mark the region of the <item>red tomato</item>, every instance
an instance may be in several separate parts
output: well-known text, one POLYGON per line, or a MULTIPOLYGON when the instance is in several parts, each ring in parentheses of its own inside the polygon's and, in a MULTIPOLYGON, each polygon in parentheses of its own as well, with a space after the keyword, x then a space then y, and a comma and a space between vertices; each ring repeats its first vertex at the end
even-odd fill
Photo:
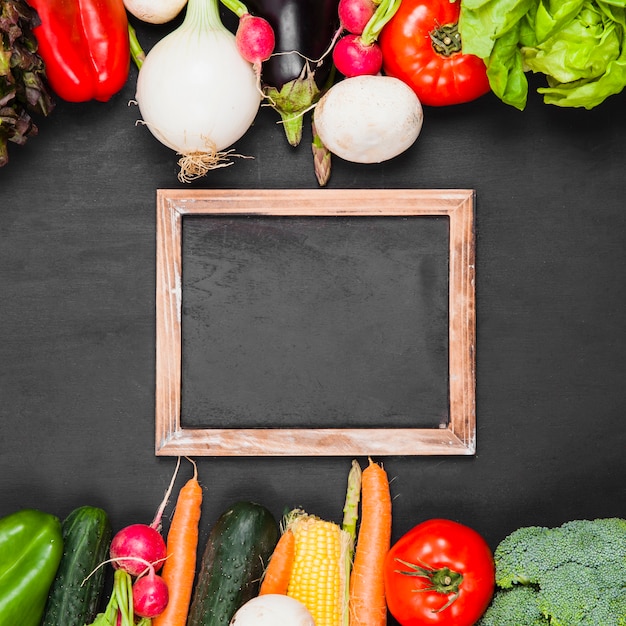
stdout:
POLYGON ((400 7, 378 36, 383 55, 383 69, 386 74, 400 79, 412 87, 423 105, 441 106, 465 103, 475 99, 490 91, 485 64, 479 57, 462 53, 460 35, 457 28, 461 2, 448 0, 402 0, 400 7))
POLYGON ((482 537, 473 529, 453 521, 442 519, 433 519, 417 525, 392 546, 385 560, 385 591, 389 611, 402 626, 438 625, 443 626, 471 626, 476 623, 486 609, 494 593, 495 569, 492 551, 482 537))

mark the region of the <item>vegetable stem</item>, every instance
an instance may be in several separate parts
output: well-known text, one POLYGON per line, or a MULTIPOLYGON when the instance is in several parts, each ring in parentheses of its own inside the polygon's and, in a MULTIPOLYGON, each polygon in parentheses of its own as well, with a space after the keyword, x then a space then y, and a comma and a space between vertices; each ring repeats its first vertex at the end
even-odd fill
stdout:
POLYGON ((356 530, 358 518, 358 508, 360 500, 361 490, 361 469, 359 463, 354 459, 348 476, 346 497, 343 512, 342 528, 349 533, 351 539, 350 558, 352 559, 354 552, 354 546, 356 542, 356 530))
POLYGON ((112 593, 104 612, 98 614, 93 622, 90 626, 114 626, 117 622, 118 612, 121 617, 121 626, 134 626, 134 616, 132 586, 132 580, 129 574, 125 570, 117 569, 114 574, 114 580, 112 593))
MULTIPOLYGON (((361 468, 357 460, 353 460, 351 466, 348 476, 346 496, 343 512, 342 529, 348 533, 349 537, 349 546, 346 552, 345 572, 348 581, 351 573, 354 554, 357 536, 357 526, 359 509, 359 505, 361 494, 361 477, 362 473, 361 468)), ((348 626, 350 622, 350 614, 347 610, 344 616, 344 626, 348 626)), ((346 602, 349 606, 350 594, 350 587, 348 583, 346 586, 346 602)), ((319 137, 315 138, 321 143, 319 137)), ((329 159, 331 153, 327 153, 329 159)))
POLYGON ((361 35, 362 42, 366 45, 370 45, 377 40, 379 35, 383 28, 396 12, 401 4, 401 0, 381 0, 377 7, 375 12, 366 25, 361 35))
POLYGON ((131 57, 138 69, 141 69, 146 56, 138 40, 136 32, 132 25, 129 22, 128 27, 130 46, 131 57))
POLYGON ((221 0, 222 4, 231 11, 239 18, 241 17, 249 12, 245 4, 239 0, 221 0))

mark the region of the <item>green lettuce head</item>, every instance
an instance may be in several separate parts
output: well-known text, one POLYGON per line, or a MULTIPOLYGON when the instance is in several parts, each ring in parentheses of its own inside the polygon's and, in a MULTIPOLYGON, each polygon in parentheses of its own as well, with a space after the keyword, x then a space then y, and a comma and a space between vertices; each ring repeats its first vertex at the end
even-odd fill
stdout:
MULTIPOLYGON (((513 7, 519 8, 520 4, 513 5, 513 0, 487 0, 481 4, 479 0, 469 0, 468 8, 463 8, 460 25, 465 53, 472 53, 473 48, 485 52, 488 38, 481 34, 478 25, 486 16, 483 12, 490 6, 490 16, 494 15, 494 6, 507 7, 507 11, 498 14, 503 24, 509 24, 501 34, 493 39, 488 55, 484 56, 492 89, 503 101, 520 109, 525 107, 528 89, 525 73, 529 71, 545 75, 548 87, 538 88, 546 103, 566 107, 582 107, 590 109, 598 105, 611 95, 621 92, 626 85, 626 0, 533 0, 532 5, 511 27, 510 23, 513 7)), ((492 25, 491 32, 498 32, 498 24, 492 25)))

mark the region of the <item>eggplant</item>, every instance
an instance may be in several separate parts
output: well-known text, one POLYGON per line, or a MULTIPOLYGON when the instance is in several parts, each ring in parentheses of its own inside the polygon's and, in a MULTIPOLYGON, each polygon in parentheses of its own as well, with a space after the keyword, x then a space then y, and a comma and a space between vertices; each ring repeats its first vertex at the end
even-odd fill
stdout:
POLYGON ((267 20, 275 31, 275 53, 263 63, 261 75, 265 94, 271 105, 281 116, 289 143, 294 146, 299 144, 302 133, 303 114, 315 104, 335 74, 330 49, 339 27, 338 0, 248 0, 246 5, 251 13, 267 20))

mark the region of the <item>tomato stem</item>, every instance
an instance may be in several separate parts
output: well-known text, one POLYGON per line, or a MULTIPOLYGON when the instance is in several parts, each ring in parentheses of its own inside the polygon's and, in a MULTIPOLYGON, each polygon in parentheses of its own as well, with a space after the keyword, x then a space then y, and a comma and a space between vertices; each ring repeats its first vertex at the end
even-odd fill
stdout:
POLYGON ((462 51, 461 36, 456 23, 439 26, 430 32, 429 34, 433 48, 437 54, 448 57, 453 55, 462 51))
POLYGON ((422 578, 427 580, 429 584, 425 587, 414 590, 418 592, 431 591, 447 596, 452 595, 442 607, 433 611, 438 613, 446 609, 458 598, 460 591, 460 587, 463 580, 463 575, 447 567, 443 567, 439 569, 432 568, 425 564, 421 565, 408 562, 395 557, 395 561, 405 566, 407 570, 396 569, 396 572, 403 575, 422 578))

